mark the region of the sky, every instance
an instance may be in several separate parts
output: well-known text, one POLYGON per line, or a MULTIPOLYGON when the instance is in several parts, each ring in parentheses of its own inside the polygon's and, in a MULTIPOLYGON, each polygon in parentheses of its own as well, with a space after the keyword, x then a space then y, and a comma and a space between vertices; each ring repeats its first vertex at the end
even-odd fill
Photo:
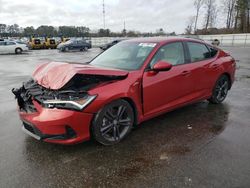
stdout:
MULTIPOLYGON (((92 30, 96 30, 103 27, 102 0, 22 0, 0 0, 0 23, 8 24, 12 24, 16 23, 22 27, 31 26, 37 27, 41 25, 49 25, 58 26, 62 25, 73 26, 87 26, 92 30)), ((144 0, 105 0, 106 19, 106 27, 114 31, 120 31, 123 29, 125 20, 126 29, 144 32, 155 32, 158 28, 163 28, 165 32, 170 32, 183 33, 190 17, 195 15, 195 10, 193 6, 193 0, 152 0, 148 1, 144 0)), ((200 26, 202 22, 202 17, 199 22, 200 26)))

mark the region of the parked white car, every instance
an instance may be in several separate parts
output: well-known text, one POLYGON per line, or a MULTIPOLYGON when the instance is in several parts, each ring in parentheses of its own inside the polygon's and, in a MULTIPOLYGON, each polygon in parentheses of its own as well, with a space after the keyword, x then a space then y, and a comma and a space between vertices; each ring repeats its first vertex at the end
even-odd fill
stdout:
POLYGON ((28 47, 25 43, 13 41, 0 41, 0 54, 7 54, 11 53, 20 54, 26 51, 28 51, 28 47))

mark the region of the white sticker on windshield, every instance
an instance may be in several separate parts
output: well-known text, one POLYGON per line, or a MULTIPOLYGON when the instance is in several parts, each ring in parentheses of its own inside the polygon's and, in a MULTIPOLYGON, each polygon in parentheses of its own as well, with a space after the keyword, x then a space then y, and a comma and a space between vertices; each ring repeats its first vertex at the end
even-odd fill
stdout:
POLYGON ((146 47, 155 47, 156 45, 156 43, 140 43, 139 46, 146 47))

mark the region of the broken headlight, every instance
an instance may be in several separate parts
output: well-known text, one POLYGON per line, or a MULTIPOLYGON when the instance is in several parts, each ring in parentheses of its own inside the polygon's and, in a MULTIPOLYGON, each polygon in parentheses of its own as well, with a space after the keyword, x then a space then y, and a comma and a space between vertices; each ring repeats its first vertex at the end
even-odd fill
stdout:
POLYGON ((96 95, 90 96, 91 95, 86 95, 83 97, 73 97, 69 96, 67 99, 63 98, 61 98, 50 100, 43 101, 43 103, 44 107, 49 108, 67 109, 74 110, 82 111, 82 110, 96 98, 96 95))

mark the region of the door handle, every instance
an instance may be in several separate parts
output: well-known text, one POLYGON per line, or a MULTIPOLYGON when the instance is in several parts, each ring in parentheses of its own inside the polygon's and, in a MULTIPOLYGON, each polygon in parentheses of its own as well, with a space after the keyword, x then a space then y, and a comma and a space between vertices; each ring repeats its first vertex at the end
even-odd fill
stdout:
POLYGON ((186 76, 191 74, 191 71, 183 71, 181 74, 181 75, 186 76))

